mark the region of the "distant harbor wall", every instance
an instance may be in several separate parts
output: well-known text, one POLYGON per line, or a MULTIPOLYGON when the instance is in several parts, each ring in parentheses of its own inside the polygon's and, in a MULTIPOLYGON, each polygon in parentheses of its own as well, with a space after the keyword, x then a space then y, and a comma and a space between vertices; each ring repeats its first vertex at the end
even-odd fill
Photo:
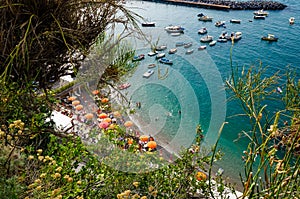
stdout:
POLYGON ((145 1, 149 1, 153 2, 171 4, 176 5, 180 5, 205 8, 211 9, 232 10, 257 10, 261 9, 268 10, 282 10, 287 7, 286 5, 279 2, 271 1, 256 0, 252 1, 241 1, 221 0, 142 0, 145 1))

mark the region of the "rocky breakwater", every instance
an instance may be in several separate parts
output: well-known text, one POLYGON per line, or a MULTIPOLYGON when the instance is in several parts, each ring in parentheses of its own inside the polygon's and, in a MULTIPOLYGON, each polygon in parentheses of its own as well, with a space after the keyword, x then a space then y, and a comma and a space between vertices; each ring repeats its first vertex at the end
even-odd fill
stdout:
POLYGON ((199 2, 214 4, 229 6, 231 8, 229 9, 238 10, 257 10, 261 9, 268 10, 282 10, 288 6, 279 2, 273 1, 256 1, 227 1, 209 0, 199 0, 199 2))
POLYGON ((241 1, 221 0, 145 0, 143 1, 148 1, 162 3, 179 5, 183 5, 196 7, 200 7, 214 9, 222 9, 243 10, 257 10, 261 9, 268 10, 282 10, 288 6, 284 4, 279 2, 273 1, 264 1, 260 0, 250 1, 241 1))

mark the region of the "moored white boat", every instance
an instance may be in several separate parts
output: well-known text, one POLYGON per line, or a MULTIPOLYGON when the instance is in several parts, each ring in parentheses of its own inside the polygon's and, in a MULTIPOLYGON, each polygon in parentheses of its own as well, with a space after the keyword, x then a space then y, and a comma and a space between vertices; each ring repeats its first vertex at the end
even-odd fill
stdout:
POLYGON ((209 46, 213 46, 216 45, 217 41, 213 40, 214 41, 209 42, 209 46))
POLYGON ((240 24, 241 22, 241 20, 237 19, 232 19, 231 18, 230 23, 236 23, 240 24))
POLYGON ((168 53, 171 54, 173 54, 177 52, 177 48, 173 48, 171 49, 170 49, 168 53))
POLYGON ((149 63, 148 68, 152 68, 156 67, 156 64, 152 63, 153 64, 150 64, 149 63))
POLYGON ((194 49, 191 49, 187 50, 185 54, 192 54, 194 51, 194 49))
POLYGON ((207 33, 207 29, 204 27, 198 30, 198 34, 206 34, 207 33))
POLYGON ((157 54, 157 52, 150 51, 149 53, 148 51, 148 56, 153 56, 157 54))
POLYGON ((225 21, 217 21, 215 24, 216 27, 224 27, 225 25, 225 21))
POLYGON ((183 33, 184 32, 184 28, 178 25, 174 25, 173 27, 172 25, 170 26, 165 27, 165 30, 169 33, 183 33))
POLYGON ((185 43, 184 46, 184 48, 188 48, 192 46, 192 42, 188 42, 190 43, 185 43))
POLYGON ((199 21, 210 22, 213 20, 213 17, 206 16, 202 16, 198 18, 199 21))
POLYGON ((290 17, 289 20, 289 22, 291 25, 295 23, 295 18, 294 17, 290 17))
POLYGON ((260 10, 255 11, 252 13, 256 16, 268 16, 269 14, 269 12, 265 11, 262 9, 260 10))
POLYGON ((271 34, 266 35, 268 36, 264 36, 260 39, 267 41, 278 41, 278 37, 275 37, 275 35, 271 34))
POLYGON ((159 58, 165 57, 165 53, 160 53, 156 55, 156 59, 161 59, 159 58))
POLYGON ((201 45, 198 49, 198 50, 202 50, 206 49, 207 46, 205 45, 201 45))
POLYGON ((207 36, 201 37, 200 41, 206 43, 204 42, 208 43, 206 42, 211 42, 213 40, 213 36, 209 35, 205 35, 207 36))
POLYGON ((156 51, 161 51, 167 49, 167 46, 166 45, 162 45, 155 48, 156 51))
POLYGON ((174 45, 177 47, 183 46, 185 43, 186 42, 178 42, 174 45))
POLYGON ((132 60, 133 61, 140 61, 145 58, 145 55, 143 54, 139 54, 141 55, 134 56, 132 60))
POLYGON ((150 69, 142 75, 144 76, 142 77, 148 78, 152 75, 154 74, 154 70, 150 69))

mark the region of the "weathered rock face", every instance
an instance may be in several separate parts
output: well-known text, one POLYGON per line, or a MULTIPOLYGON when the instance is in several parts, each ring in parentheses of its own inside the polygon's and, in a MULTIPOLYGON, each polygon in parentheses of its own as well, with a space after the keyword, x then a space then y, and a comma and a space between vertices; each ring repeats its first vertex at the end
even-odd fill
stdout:
POLYGON ((182 5, 190 6, 201 7, 216 9, 222 9, 243 10, 257 10, 261 9, 268 10, 282 10, 287 7, 286 5, 279 2, 271 1, 241 1, 221 0, 170 0, 143 0, 146 1, 150 1, 154 2, 171 4, 182 5), (209 6, 212 5, 217 5, 228 6, 227 8, 223 7, 213 6, 209 6), (207 4, 209 5, 204 5, 207 4))

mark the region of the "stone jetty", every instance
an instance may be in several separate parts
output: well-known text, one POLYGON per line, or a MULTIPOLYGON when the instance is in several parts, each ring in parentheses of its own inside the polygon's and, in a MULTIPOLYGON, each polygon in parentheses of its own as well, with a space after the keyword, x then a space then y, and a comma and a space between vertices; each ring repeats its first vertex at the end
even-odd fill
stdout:
POLYGON ((206 8, 211 9, 232 10, 257 10, 261 9, 268 10, 282 10, 287 7, 286 5, 279 2, 273 1, 258 0, 244 1, 221 0, 142 0, 145 1, 149 1, 153 2, 170 4, 177 5, 182 5, 196 7, 206 8))

